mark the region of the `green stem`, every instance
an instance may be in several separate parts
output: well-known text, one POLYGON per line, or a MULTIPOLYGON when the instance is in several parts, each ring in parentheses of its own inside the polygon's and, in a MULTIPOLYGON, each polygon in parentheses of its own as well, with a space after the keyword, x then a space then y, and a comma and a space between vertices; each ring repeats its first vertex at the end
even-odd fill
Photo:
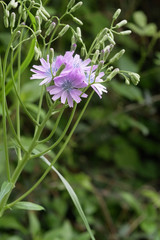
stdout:
POLYGON ((65 135, 73 119, 77 105, 78 104, 75 104, 69 119, 65 128, 63 132, 57 141, 44 151, 39 153, 40 154, 33 155, 32 159, 33 158, 36 158, 41 156, 45 154, 47 152, 51 150, 59 144, 65 135))
MULTIPOLYGON (((89 97, 81 112, 72 129, 65 141, 61 148, 51 163, 51 164, 45 171, 38 181, 25 193, 20 197, 14 201, 7 205, 6 205, 5 209, 11 208, 13 206, 18 202, 20 201, 30 194, 43 180, 52 168, 52 167, 58 159, 64 150, 66 146, 70 140, 77 126, 85 111, 94 93, 94 91, 93 90, 89 97)), ((77 105, 76 103, 75 105, 77 105)))

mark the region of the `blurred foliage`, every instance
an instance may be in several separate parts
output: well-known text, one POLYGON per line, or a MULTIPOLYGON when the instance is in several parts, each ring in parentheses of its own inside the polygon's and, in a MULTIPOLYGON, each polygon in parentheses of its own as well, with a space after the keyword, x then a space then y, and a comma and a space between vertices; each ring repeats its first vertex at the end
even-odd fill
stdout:
MULTIPOLYGON (((134 32, 129 36, 122 36, 117 38, 117 51, 121 47, 126 48, 126 53, 115 66, 122 69, 138 72, 141 76, 141 82, 136 88, 132 85, 126 86, 122 78, 117 78, 108 83, 108 94, 101 100, 95 95, 72 139, 56 166, 73 187, 79 198, 90 224, 94 231, 96 239, 101 240, 105 239, 112 240, 160 240, 160 195, 159 191, 160 181, 159 161, 160 157, 160 140, 159 131, 160 117, 159 113, 160 103, 160 40, 160 28, 159 17, 160 1, 152 0, 152 9, 149 1, 110 0, 106 1, 84 0, 84 5, 76 14, 84 23, 81 31, 88 47, 99 30, 110 23, 112 15, 118 7, 122 9, 121 17, 128 20, 128 27, 134 32)), ((6 214, 0 221, 0 240, 19 240, 23 239, 44 240, 89 240, 89 236, 85 231, 84 226, 65 189, 55 173, 50 173, 40 187, 26 199, 44 206, 46 210, 39 213, 14 210, 6 214)), ((40 91, 36 91, 38 82, 29 82, 30 74, 28 67, 23 74, 21 97, 31 111, 37 111, 37 100, 40 95, 40 91)), ((17 185, 19 196, 24 192, 40 177, 45 166, 37 160, 28 164, 17 185)), ((61 15, 67 4, 68 0, 43 0, 50 13, 61 15)), ((63 54, 70 46, 70 32, 53 46, 57 53, 63 54)), ((33 131, 31 123, 24 116, 21 127, 24 136, 23 140, 27 145, 30 140, 33 131)), ((8 34, 1 23, 0 28, 0 54, 4 53, 6 45, 9 40, 8 34)), ((14 122, 15 106, 15 95, 9 94, 11 118, 14 122)), ((0 139, 0 182, 3 182, 3 165, 2 144, 0 139)), ((15 155, 12 138, 10 137, 11 154, 13 165, 15 164, 15 155)), ((44 133, 45 136, 52 127, 52 122, 49 122, 44 133)), ((58 136, 67 119, 67 113, 65 118, 57 132, 58 136)), ((55 152, 51 152, 47 157, 53 157, 55 152)), ((13 193, 12 200, 16 197, 18 193, 13 193)), ((2 14, 0 14, 0 22, 2 23, 2 14)), ((27 47, 22 52, 26 53, 27 47)), ((45 114, 45 110, 40 114, 45 114)))

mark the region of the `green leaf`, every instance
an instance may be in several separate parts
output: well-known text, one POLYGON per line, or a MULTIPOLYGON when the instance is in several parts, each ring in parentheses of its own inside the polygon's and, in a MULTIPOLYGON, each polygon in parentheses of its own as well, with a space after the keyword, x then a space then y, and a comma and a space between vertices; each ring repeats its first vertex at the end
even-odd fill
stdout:
POLYGON ((31 210, 40 211, 45 209, 41 206, 37 204, 30 202, 21 201, 21 202, 16 203, 14 206, 14 208, 26 210, 31 210))
POLYGON ((144 29, 143 34, 146 36, 154 36, 155 35, 157 31, 157 26, 153 23, 151 23, 147 25, 144 29))
POLYGON ((26 231, 25 227, 22 226, 24 225, 22 225, 16 220, 17 219, 11 216, 2 216, 4 217, 0 218, 0 229, 13 229, 18 230, 23 233, 26 233, 26 231))
MULTIPOLYGON (((88 232, 89 233, 92 240, 96 240, 95 239, 93 235, 92 231, 89 225, 86 217, 83 211, 77 196, 72 188, 65 178, 62 176, 54 166, 52 166, 53 171, 56 172, 59 177, 63 183, 67 190, 72 200, 84 223, 88 232)), ((51 164, 43 155, 42 157, 40 157, 49 167, 51 164)))
POLYGON ((29 214, 29 226, 30 232, 33 238, 34 239, 38 233, 39 233, 41 228, 40 226, 40 222, 37 217, 35 213, 30 211, 29 214))
POLYGON ((135 13, 134 11, 133 17, 134 21, 138 26, 142 27, 142 28, 146 26, 147 22, 147 18, 145 14, 141 11, 136 11, 135 13))
POLYGON ((4 182, 3 183, 1 187, 0 196, 0 202, 6 194, 13 188, 13 183, 6 181, 4 182))

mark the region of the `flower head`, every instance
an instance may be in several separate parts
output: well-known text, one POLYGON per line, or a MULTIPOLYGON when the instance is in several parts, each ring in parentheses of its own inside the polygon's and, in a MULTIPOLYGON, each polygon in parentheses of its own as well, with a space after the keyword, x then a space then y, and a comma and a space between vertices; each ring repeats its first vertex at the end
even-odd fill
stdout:
POLYGON ((57 77, 54 81, 55 84, 51 86, 47 87, 47 91, 51 94, 49 95, 53 95, 52 99, 55 101, 56 100, 60 98, 62 103, 65 104, 66 100, 67 100, 69 106, 72 107, 73 107, 73 100, 78 103, 81 101, 81 97, 87 98, 87 95, 83 93, 82 92, 80 89, 86 87, 87 85, 83 80, 81 75, 74 71, 75 72, 70 72, 69 74, 65 76, 61 76, 57 77))
POLYGON ((96 77, 94 72, 93 71, 90 75, 89 72, 86 73, 85 81, 87 84, 91 84, 91 86, 101 99, 102 97, 103 92, 106 92, 107 94, 107 90, 106 87, 101 84, 104 81, 101 79, 104 75, 104 72, 100 72, 98 76, 96 77))

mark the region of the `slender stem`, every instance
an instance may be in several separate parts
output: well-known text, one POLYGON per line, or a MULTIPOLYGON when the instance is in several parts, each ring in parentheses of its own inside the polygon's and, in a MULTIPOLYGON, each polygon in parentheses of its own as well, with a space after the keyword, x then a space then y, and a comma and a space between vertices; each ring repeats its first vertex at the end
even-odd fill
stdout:
POLYGON ((65 141, 61 148, 55 157, 52 161, 50 165, 45 171, 38 181, 25 193, 20 197, 14 201, 9 204, 6 205, 5 209, 10 208, 16 204, 18 202, 22 200, 32 192, 43 180, 52 168, 52 167, 58 159, 64 150, 66 146, 70 140, 77 126, 85 111, 94 93, 94 91, 93 90, 89 97, 81 112, 72 129, 65 141))
POLYGON ((36 158, 41 156, 45 154, 47 152, 51 150, 59 144, 65 135, 71 123, 74 116, 77 105, 78 104, 75 104, 69 119, 65 128, 63 132, 56 142, 53 144, 48 148, 44 151, 39 153, 40 154, 33 155, 32 159, 33 158, 36 158))
MULTIPOLYGON (((21 53, 22 47, 21 49, 22 44, 19 45, 18 54, 18 72, 17 87, 17 91, 19 96, 20 94, 20 89, 21 73, 21 68, 20 70, 21 64, 21 53)), ((17 128, 17 136, 20 141, 20 104, 18 98, 17 100, 17 107, 16 112, 17 128)), ((21 149, 19 148, 17 149, 18 161, 21 161, 22 158, 21 153, 21 149)), ((20 41, 21 43, 22 37, 23 33, 22 35, 21 33, 20 41)), ((13 64, 12 67, 10 68, 13 68, 13 64)))
POLYGON ((54 134, 55 133, 58 126, 60 120, 64 111, 64 110, 63 108, 60 112, 55 124, 54 127, 49 135, 49 136, 44 139, 38 142, 41 143, 39 144, 46 142, 51 139, 51 138, 54 134))
MULTIPOLYGON (((42 104, 44 91, 44 87, 42 85, 41 92, 39 103, 37 117, 36 123, 37 122, 39 125, 40 115, 42 104)), ((35 129, 35 135, 38 129, 38 126, 36 126, 35 129)))

